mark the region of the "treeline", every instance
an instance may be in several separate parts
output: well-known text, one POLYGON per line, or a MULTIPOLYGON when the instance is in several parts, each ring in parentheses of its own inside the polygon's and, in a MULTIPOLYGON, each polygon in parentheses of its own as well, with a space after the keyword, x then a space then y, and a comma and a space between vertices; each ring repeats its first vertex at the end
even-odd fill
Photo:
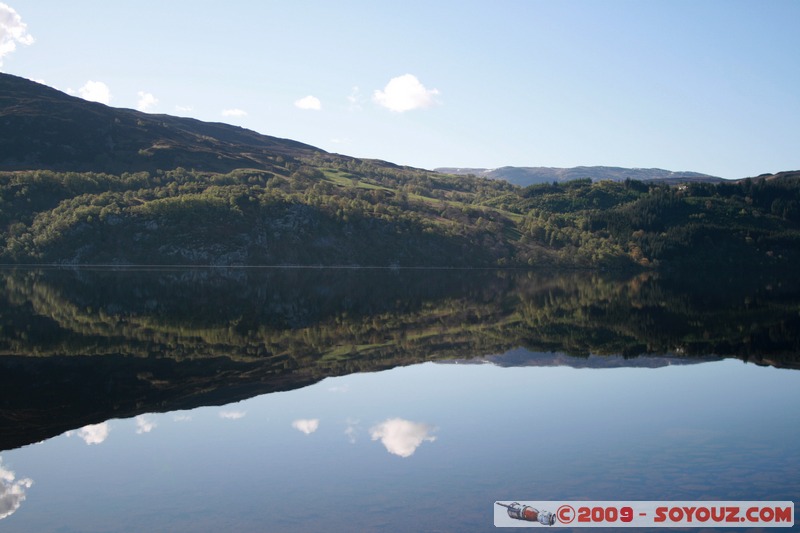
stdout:
POLYGON ((565 249, 588 264, 606 263, 609 257, 628 260, 648 269, 664 265, 675 268, 714 267, 721 268, 763 266, 791 267, 800 250, 800 220, 796 207, 800 198, 800 179, 768 179, 760 178, 720 184, 697 183, 675 186, 634 181, 593 183, 589 180, 532 186, 525 189, 518 210, 527 212, 521 227, 524 236, 552 248, 565 249))
POLYGON ((303 159, 276 157, 273 171, 241 169, 224 174, 183 169, 118 174, 36 171, 0 172, 0 261, 7 263, 222 264, 285 264, 392 266, 558 266, 619 269, 699 266, 786 266, 797 258, 800 247, 800 180, 760 178, 720 184, 693 183, 676 187, 627 180, 622 182, 579 180, 520 188, 501 181, 465 176, 453 176, 329 154, 319 154, 303 159))

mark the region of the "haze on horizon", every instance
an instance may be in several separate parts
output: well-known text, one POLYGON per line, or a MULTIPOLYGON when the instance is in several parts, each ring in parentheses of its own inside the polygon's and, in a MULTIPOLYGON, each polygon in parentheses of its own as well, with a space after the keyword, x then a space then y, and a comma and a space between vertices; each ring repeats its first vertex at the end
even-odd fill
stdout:
POLYGON ((44 83, 78 96, 116 106, 236 124, 270 135, 294 139, 329 151, 426 168, 525 166, 571 167, 599 165, 697 171, 730 179, 800 168, 800 133, 794 126, 800 118, 800 56, 796 52, 794 24, 800 19, 800 3, 789 0, 591 2, 587 0, 432 3, 375 4, 367 1, 275 3, 173 1, 159 4, 49 0, 12 0, 0 4, 0 70, 44 83))

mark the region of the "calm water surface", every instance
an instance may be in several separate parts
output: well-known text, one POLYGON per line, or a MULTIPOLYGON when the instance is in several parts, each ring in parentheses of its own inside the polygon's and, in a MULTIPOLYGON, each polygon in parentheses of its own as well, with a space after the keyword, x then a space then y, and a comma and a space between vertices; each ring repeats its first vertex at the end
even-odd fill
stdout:
POLYGON ((264 531, 492 531, 494 500, 624 499, 665 500, 797 500, 800 493, 800 373, 725 361, 650 369, 499 368, 491 365, 425 364, 382 372, 327 379, 304 389, 266 395, 233 404, 109 421, 3 454, 3 470, 12 472, 24 498, 15 512, 0 523, 3 531, 264 531))
MULTIPOLYGON (((561 285, 542 300, 534 292, 512 304, 507 291, 494 299, 457 289, 431 299, 397 298, 400 303, 366 305, 355 301, 311 309, 266 295, 259 301, 260 319, 244 328, 240 306, 213 305, 212 317, 200 322, 183 304, 180 313, 142 287, 136 298, 107 291, 82 299, 73 282, 60 284, 39 273, 25 282, 15 274, 5 280, 2 356, 5 375, 35 376, 58 393, 51 403, 39 403, 46 391, 20 399, 22 389, 35 386, 36 380, 2 393, 3 416, 50 437, 28 445, 13 425, 3 426, 9 448, 0 453, 0 532, 404 531, 493 531, 496 500, 800 500, 800 371, 745 363, 738 359, 641 357, 627 360, 615 355, 572 357, 517 348, 492 352, 521 327, 507 324, 524 309, 531 317, 512 345, 541 342, 547 316, 561 316, 576 296, 561 285), (215 396, 202 407, 171 409, 206 392, 181 388, 169 397, 165 392, 190 380, 210 389, 207 370, 197 371, 200 359, 222 364, 204 351, 210 345, 249 372, 265 357, 292 362, 290 375, 269 366, 269 379, 253 375, 274 391, 228 404, 215 396), (401 326, 412 333, 380 346, 355 339, 357 325, 379 321, 387 330, 411 316, 424 327, 401 326), (95 367, 101 350, 112 350, 125 362, 118 375, 104 370, 100 378, 79 371, 82 353, 93 353, 95 367), (424 322, 440 308, 479 310, 483 321, 461 319, 455 329, 445 318, 424 322), (140 355, 144 345, 174 352, 163 371, 164 356, 140 355), (133 389, 120 376, 133 372, 147 390, 133 389), (64 412, 55 421, 29 414, 35 410, 64 412), (301 355, 322 349, 308 369, 301 355), (444 350, 448 356, 435 362, 418 362, 444 350), (306 371, 310 384, 286 380, 306 371), (315 335, 340 346, 321 349, 315 335), (274 302, 279 313, 263 311, 266 300, 274 302), (54 379, 42 369, 61 368, 54 379), (476 327, 494 325, 476 337, 476 327), (357 365, 358 374, 339 365, 357 365)), ((652 338, 630 338, 629 345, 691 337, 689 326, 683 333, 657 331, 652 338)), ((771 324, 765 309, 773 307, 755 295, 741 305, 760 308, 760 320, 771 324)), ((773 333, 772 344, 792 341, 791 319, 782 319, 784 335, 773 333)), ((592 331, 582 333, 599 347, 621 342, 592 331)), ((591 297, 580 317, 592 313, 613 291, 591 297)), ((210 302, 215 291, 230 295, 230 286, 194 292, 210 302)), ((312 300, 340 301, 315 287, 312 300)), ((715 321, 686 303, 685 314, 715 321)), ((780 299, 778 307, 796 315, 796 308, 780 299)), ((673 298, 658 289, 658 300, 673 298)))

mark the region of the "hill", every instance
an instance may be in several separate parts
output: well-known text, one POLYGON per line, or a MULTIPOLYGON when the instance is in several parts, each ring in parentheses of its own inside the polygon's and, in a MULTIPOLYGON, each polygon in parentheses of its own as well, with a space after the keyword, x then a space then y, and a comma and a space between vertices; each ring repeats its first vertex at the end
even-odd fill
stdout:
POLYGON ((321 265, 473 267, 508 266, 613 269, 708 269, 791 268, 800 256, 800 176, 791 172, 732 182, 691 181, 676 188, 660 181, 580 179, 520 187, 502 180, 429 171, 329 153, 296 141, 275 138, 228 125, 113 108, 82 100, 21 78, 0 73, 0 263, 112 264, 321 265))
POLYGON ((270 169, 275 166, 276 157, 301 157, 322 151, 299 142, 262 135, 247 129, 220 123, 208 123, 193 119, 143 113, 135 110, 114 108, 68 95, 44 85, 23 78, 0 73, 0 169, 12 170, 45 169, 65 171, 128 172, 184 167, 218 172, 247 167, 270 169))
POLYGON ((714 176, 688 171, 677 172, 655 168, 631 168, 596 166, 582 166, 570 168, 535 167, 520 167, 507 166, 494 169, 476 168, 437 168, 436 171, 453 174, 466 175, 471 174, 477 176, 503 180, 523 187, 537 184, 569 181, 579 179, 622 181, 626 179, 644 181, 655 181, 672 185, 689 182, 697 182, 720 183, 723 179, 714 176))

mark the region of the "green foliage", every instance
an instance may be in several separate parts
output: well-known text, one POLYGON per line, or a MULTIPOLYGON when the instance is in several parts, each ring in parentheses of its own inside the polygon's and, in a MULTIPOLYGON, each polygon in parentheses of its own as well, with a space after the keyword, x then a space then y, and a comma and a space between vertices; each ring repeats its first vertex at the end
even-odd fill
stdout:
POLYGON ((563 266, 583 268, 635 268, 703 266, 781 266, 797 258, 800 229, 800 179, 760 179, 718 184, 696 183, 675 187, 626 180, 622 182, 579 180, 520 188, 501 181, 441 174, 372 161, 319 153, 300 160, 275 160, 280 172, 241 168, 227 173, 200 172, 183 168, 121 174, 32 171, 0 173, 0 260, 7 262, 157 264, 336 264, 432 266, 563 266))

